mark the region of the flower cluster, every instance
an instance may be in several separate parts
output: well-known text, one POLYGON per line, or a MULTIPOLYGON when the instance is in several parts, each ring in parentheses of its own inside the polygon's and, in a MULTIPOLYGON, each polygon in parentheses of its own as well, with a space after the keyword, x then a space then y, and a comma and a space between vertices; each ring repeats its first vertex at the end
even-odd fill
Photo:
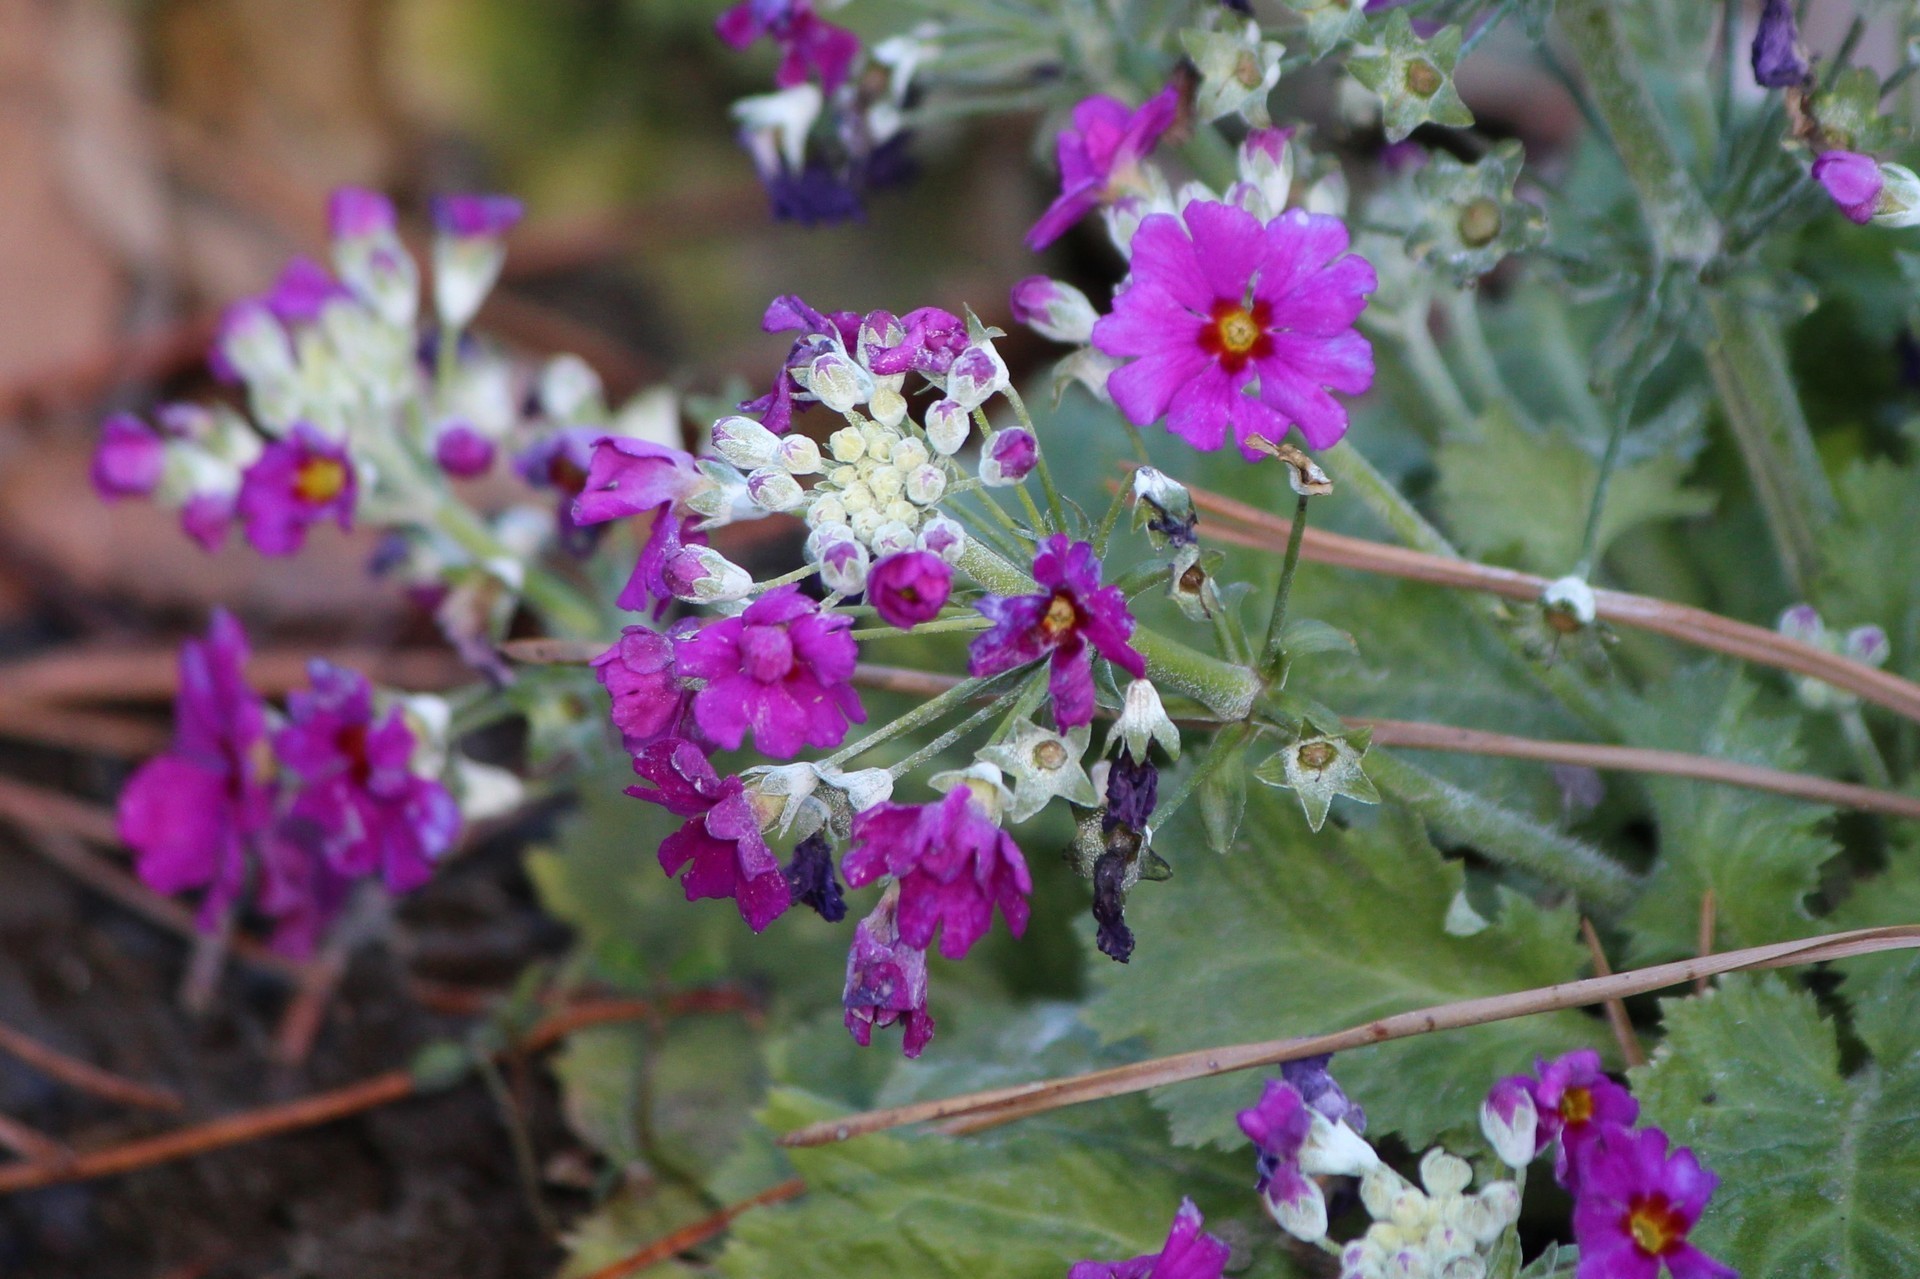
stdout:
POLYGON ((405 893, 424 884, 460 834, 461 812, 443 781, 445 706, 434 698, 379 704, 365 677, 317 659, 310 668, 311 689, 291 694, 283 715, 272 710, 247 682, 248 642, 238 621, 217 611, 205 640, 188 641, 180 651, 175 740, 170 750, 141 765, 121 794, 117 823, 143 881, 162 894, 203 890, 198 924, 215 934, 247 903, 274 922, 273 945, 293 955, 305 954, 344 905, 355 882, 376 876, 388 892, 405 893))
POLYGON ((1554 1146, 1556 1180, 1574 1195, 1574 1235, 1582 1253, 1577 1279, 1655 1279, 1662 1265, 1676 1279, 1735 1279, 1736 1272, 1703 1253, 1688 1240, 1718 1181, 1686 1148, 1670 1150, 1668 1136, 1657 1128, 1634 1128, 1640 1109, 1628 1090, 1602 1074, 1598 1053, 1584 1049, 1538 1065, 1533 1075, 1512 1077, 1498 1082, 1482 1106, 1482 1129, 1503 1163, 1522 1170, 1540 1153, 1554 1146))

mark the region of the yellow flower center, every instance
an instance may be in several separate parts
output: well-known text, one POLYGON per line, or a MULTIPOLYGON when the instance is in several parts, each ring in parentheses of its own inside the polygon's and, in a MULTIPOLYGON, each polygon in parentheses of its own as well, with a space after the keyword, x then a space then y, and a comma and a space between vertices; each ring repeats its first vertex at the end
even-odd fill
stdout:
POLYGON ((1071 631, 1078 623, 1078 611, 1070 595, 1064 592, 1055 592, 1041 621, 1041 628, 1050 637, 1071 631))
POLYGON ((1586 1124, 1592 1117, 1594 1110, 1593 1096, 1589 1089, 1582 1087, 1573 1087, 1565 1090, 1559 1107, 1561 1116, 1564 1122, 1570 1125, 1586 1124))
POLYGON ((302 462, 296 471, 293 487, 298 498, 307 504, 318 505, 325 504, 339 496, 346 486, 348 474, 344 463, 336 459, 324 457, 312 457, 302 462))
POLYGON ((1244 355, 1254 347, 1261 335, 1261 330, 1251 313, 1247 309, 1237 307, 1228 310, 1218 318, 1217 322, 1221 346, 1227 351, 1237 355, 1244 355))
POLYGON ((1676 1247, 1686 1237, 1686 1223, 1663 1196, 1657 1194, 1632 1201, 1625 1223, 1630 1234, 1641 1251, 1652 1257, 1662 1256, 1676 1247))

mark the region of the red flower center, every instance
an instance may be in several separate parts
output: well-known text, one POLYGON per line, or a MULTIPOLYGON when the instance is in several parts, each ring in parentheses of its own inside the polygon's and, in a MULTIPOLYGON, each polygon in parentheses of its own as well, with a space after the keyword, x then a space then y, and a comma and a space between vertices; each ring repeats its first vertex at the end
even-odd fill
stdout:
POLYGON ((368 735, 365 725, 349 724, 338 730, 334 743, 335 747, 348 761, 349 776, 357 785, 366 786, 371 774, 371 764, 368 752, 368 735))
POLYGON ((344 463, 337 459, 321 456, 304 459, 297 467, 293 484, 294 493, 303 502, 313 505, 322 505, 336 499, 345 488, 348 474, 344 463))
POLYGON ((1559 1108, 1561 1117, 1566 1124, 1574 1126, 1585 1124, 1591 1120, 1594 1110, 1594 1103, 1591 1090, 1584 1087, 1569 1087, 1563 1093, 1559 1108))
POLYGON ((1216 357, 1229 374, 1237 372, 1250 360, 1263 357, 1273 349, 1269 331, 1270 309, 1265 302, 1256 302, 1250 307, 1222 299, 1213 305, 1210 321, 1200 331, 1200 345, 1210 354, 1216 357))
POLYGON ((1056 589, 1039 624, 1042 634, 1050 640, 1057 640, 1073 631, 1079 623, 1079 612, 1073 596, 1065 590, 1056 589))
POLYGON ((1663 1195, 1656 1193, 1633 1199, 1623 1223, 1639 1249, 1649 1257, 1660 1257, 1675 1249, 1686 1239, 1688 1223, 1663 1195))
POLYGON ((589 476, 565 452, 554 455, 547 467, 548 480, 556 489, 564 493, 578 495, 584 488, 589 476))

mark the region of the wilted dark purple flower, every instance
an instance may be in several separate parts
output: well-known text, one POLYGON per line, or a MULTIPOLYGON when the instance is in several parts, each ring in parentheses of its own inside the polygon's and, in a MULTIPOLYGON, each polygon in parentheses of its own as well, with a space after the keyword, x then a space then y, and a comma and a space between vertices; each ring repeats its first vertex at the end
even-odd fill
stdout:
POLYGON ((857 644, 846 634, 852 618, 820 615, 818 604, 790 585, 764 593, 739 616, 714 621, 676 645, 676 674, 707 682, 694 698, 694 716, 703 733, 726 749, 737 749, 751 730, 758 751, 775 758, 792 758, 804 745, 831 748, 842 742, 849 722, 863 723, 866 715, 850 682, 857 660, 857 644))
POLYGON ((838 922, 846 916, 846 907, 841 886, 835 874, 831 846, 824 832, 817 831, 804 838, 795 848, 793 858, 783 872, 789 884, 794 900, 811 908, 828 922, 838 922))
POLYGON ((686 869, 680 880, 687 899, 734 898, 742 917, 756 934, 789 908, 792 892, 777 860, 762 838, 759 820, 738 776, 719 777, 699 745, 687 740, 669 738, 650 743, 633 759, 634 772, 654 785, 627 787, 627 794, 662 806, 675 815, 688 819, 681 829, 661 842, 657 857, 669 878, 686 869))
POLYGON ((907 630, 937 617, 951 591, 952 569, 943 559, 929 552, 915 550, 887 556, 876 563, 867 574, 866 593, 882 620, 892 626, 907 630))
POLYGON ((1189 1198, 1183 1200, 1161 1251, 1124 1261, 1104 1261, 1084 1260, 1075 1263, 1068 1272, 1068 1279, 1221 1279, 1231 1251, 1227 1243, 1202 1231, 1203 1216, 1189 1198))
POLYGON ((1136 761, 1129 750, 1124 747, 1110 766, 1106 791, 1107 809, 1102 822, 1106 829, 1123 826, 1137 832, 1145 830, 1157 800, 1157 768, 1149 762, 1136 761))
POLYGON ((861 887, 891 873, 900 885, 899 929, 907 944, 924 949, 932 944, 935 932, 940 931, 940 954, 960 960, 989 929, 996 903, 1014 936, 1024 933, 1032 884, 1025 860, 1014 840, 975 806, 970 788, 960 785, 941 801, 922 805, 880 804, 855 815, 851 846, 842 864, 849 886, 861 887))
POLYGON ((1129 863, 1129 857, 1123 852, 1110 851, 1102 854, 1096 861, 1093 876, 1094 892, 1091 912, 1097 924, 1096 943, 1099 950, 1117 962, 1127 963, 1135 947, 1135 937, 1124 920, 1125 884, 1129 863))
POLYGON ((1062 730, 1091 722, 1094 708, 1092 653, 1096 651, 1138 678, 1145 673, 1145 661, 1129 644, 1134 622, 1123 595, 1116 587, 1100 585, 1100 563, 1089 543, 1072 541, 1064 534, 1055 534, 1042 542, 1032 569, 1041 594, 1011 597, 990 596, 975 605, 994 625, 971 642, 968 669, 974 678, 996 674, 1050 655, 1052 664, 1049 684, 1057 726, 1062 730))
POLYGON ((244 472, 235 507, 250 542, 265 556, 296 554, 303 545, 310 526, 331 519, 344 531, 351 528, 357 497, 357 476, 343 444, 330 440, 309 424, 297 422, 286 438, 268 443, 260 457, 244 472))
POLYGON ((1791 0, 1765 0, 1751 50, 1751 65, 1756 82, 1766 88, 1785 88, 1805 84, 1810 77, 1810 65, 1799 41, 1799 34, 1791 0))
POLYGON ((862 1047, 870 1046, 873 1028, 903 1024, 902 1051, 907 1058, 917 1058, 934 1034, 935 1024, 927 1009, 927 963, 925 951, 902 942, 896 921, 897 892, 885 892, 873 912, 857 924, 849 954, 843 998, 845 1026, 862 1047))

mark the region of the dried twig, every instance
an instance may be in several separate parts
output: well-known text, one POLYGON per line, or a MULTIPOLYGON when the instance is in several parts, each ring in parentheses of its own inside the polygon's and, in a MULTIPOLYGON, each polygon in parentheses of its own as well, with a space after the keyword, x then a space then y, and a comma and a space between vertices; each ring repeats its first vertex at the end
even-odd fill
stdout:
POLYGON ((71 1158, 72 1153, 67 1147, 30 1126, 4 1113, 0 1113, 0 1146, 28 1160, 43 1164, 56 1164, 71 1158))
MULTIPOLYGON (((1621 998, 1615 997, 1603 1002, 1605 1014, 1623 1057, 1632 1066, 1643 1065, 1648 1060, 1621 998)), ((1588 948, 1597 977, 1611 976, 1612 972, 1597 934, 1590 921, 1583 915, 1580 924, 1583 939, 1588 948)))
POLYGON ((1920 947, 1920 924, 1850 931, 1750 948, 1530 990, 1452 1003, 1390 1016, 1334 1033, 1203 1049, 1088 1073, 999 1088, 847 1116, 803 1127, 779 1139, 786 1146, 819 1145, 910 1124, 936 1122, 946 1131, 969 1131, 1062 1107, 1330 1052, 1345 1051, 1402 1038, 1589 1005, 1682 984, 1719 973, 1809 964, 1890 950, 1920 947))
MULTIPOLYGON (((60 1161, 24 1161, 0 1167, 0 1195, 117 1174, 319 1125, 410 1097, 419 1087, 411 1072, 400 1068, 348 1086, 93 1151, 78 1152, 60 1161)), ((653 1016, 660 1011, 676 1014, 739 1011, 753 1008, 751 997, 730 988, 690 992, 659 1003, 638 999, 601 1000, 564 1009, 543 1019, 513 1049, 530 1053, 550 1048, 574 1032, 593 1026, 653 1016)))
MULTIPOLYGON (((1697 937, 1697 954, 1705 955, 1712 953, 1716 935, 1717 900, 1713 888, 1707 887, 1702 896, 1697 937)), ((1704 975, 1695 979, 1694 986, 1696 993, 1704 993, 1709 987, 1709 979, 1704 975)))
POLYGON ((799 1178, 791 1178, 666 1235, 631 1254, 589 1273, 585 1279, 622 1279, 648 1267, 659 1264, 703 1244, 723 1232, 736 1218, 755 1208, 788 1201, 804 1193, 805 1185, 799 1178))
POLYGON ((184 1107, 178 1094, 168 1089, 141 1084, 61 1052, 0 1021, 0 1049, 33 1067, 48 1076, 77 1090, 104 1100, 135 1107, 174 1112, 184 1107))
POLYGON ((10 699, 0 700, 0 736, 127 759, 140 758, 163 750, 172 736, 166 726, 127 715, 10 699))
MULTIPOLYGON (((111 701, 118 702, 165 701, 173 696, 177 681, 177 653, 172 647, 72 647, 0 665, 0 686, 7 700, 26 703, 111 701)), ((315 652, 305 648, 278 647, 255 651, 247 669, 249 683, 264 695, 278 695, 306 685, 308 662, 316 656, 363 672, 378 683, 415 692, 449 688, 472 679, 472 672, 447 651, 433 648, 393 649, 350 647, 315 652)))

